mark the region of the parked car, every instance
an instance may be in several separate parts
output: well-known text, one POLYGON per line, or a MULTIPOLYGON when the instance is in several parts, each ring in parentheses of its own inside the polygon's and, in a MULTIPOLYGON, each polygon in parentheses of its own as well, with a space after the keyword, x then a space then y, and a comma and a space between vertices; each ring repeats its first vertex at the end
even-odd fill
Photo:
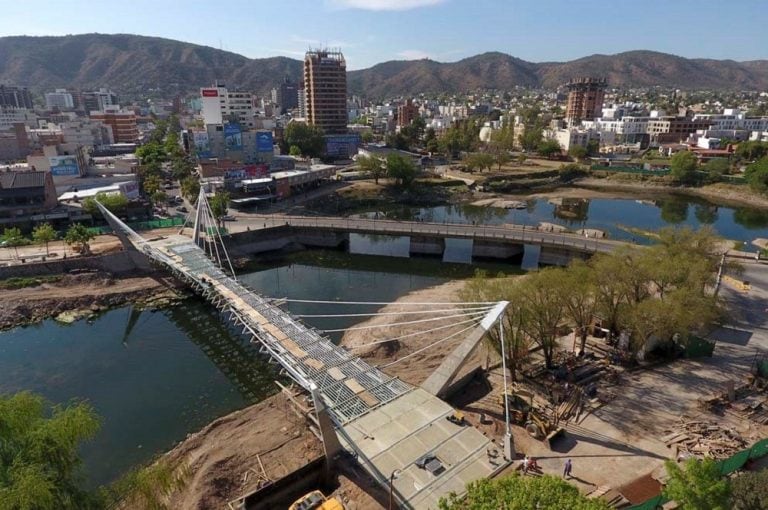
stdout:
POLYGON ((223 221, 236 221, 236 217, 235 217, 231 215, 224 215, 226 216, 222 216, 221 219, 223 221))

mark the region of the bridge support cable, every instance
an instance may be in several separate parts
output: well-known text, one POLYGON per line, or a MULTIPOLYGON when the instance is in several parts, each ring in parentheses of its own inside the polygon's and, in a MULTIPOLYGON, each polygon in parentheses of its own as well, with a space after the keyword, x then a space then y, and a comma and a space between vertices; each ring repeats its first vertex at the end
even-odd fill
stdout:
POLYGON ((451 334, 443 338, 417 350, 402 357, 394 361, 384 364, 375 366, 376 368, 383 369, 391 366, 407 359, 455 337, 472 329, 476 327, 475 325, 471 325, 457 332, 451 334))
POLYGON ((209 255, 212 260, 218 265, 220 269, 229 271, 233 279, 237 279, 235 272, 221 234, 221 229, 216 221, 210 206, 204 187, 201 186, 197 201, 193 234, 193 242, 209 255))
POLYGON ((337 329, 327 329, 323 331, 330 333, 333 332, 342 332, 368 330, 385 328, 425 323, 430 322, 440 321, 453 318, 470 318, 479 320, 479 319, 487 314, 484 312, 471 312, 473 313, 458 314, 407 321, 391 323, 362 326, 337 329))
POLYGON ((472 323, 477 323, 477 319, 473 318, 467 320, 456 322, 422 331, 419 331, 398 336, 357 345, 350 346, 350 349, 357 349, 386 343, 416 336, 427 334, 438 331, 472 323))
POLYGON ((397 306, 452 306, 475 305, 487 305, 490 309, 499 303, 494 301, 484 302, 403 302, 399 303, 395 302, 382 302, 360 301, 347 301, 311 300, 284 298, 280 298, 281 301, 292 303, 322 304, 335 305, 346 305, 397 306))
POLYGON ((411 310, 407 311, 385 312, 358 313, 348 314, 300 314, 295 316, 299 318, 333 318, 356 317, 388 316, 409 315, 415 315, 429 313, 435 314, 438 313, 461 312, 470 311, 488 311, 494 307, 488 306, 486 307, 478 307, 456 308, 432 310, 419 310, 415 311, 411 310))

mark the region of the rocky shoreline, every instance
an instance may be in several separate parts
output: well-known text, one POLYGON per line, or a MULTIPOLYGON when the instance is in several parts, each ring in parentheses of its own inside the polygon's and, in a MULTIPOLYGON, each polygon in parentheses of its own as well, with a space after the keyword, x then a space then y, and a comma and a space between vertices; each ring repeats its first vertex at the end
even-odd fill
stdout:
POLYGON ((0 300, 0 331, 36 323, 53 318, 63 323, 71 323, 81 319, 91 319, 111 309, 130 304, 142 308, 160 308, 174 305, 188 296, 187 292, 171 279, 162 275, 151 274, 127 277, 116 277, 112 274, 99 271, 63 275, 57 282, 33 285, 17 289, 3 291, 0 300))

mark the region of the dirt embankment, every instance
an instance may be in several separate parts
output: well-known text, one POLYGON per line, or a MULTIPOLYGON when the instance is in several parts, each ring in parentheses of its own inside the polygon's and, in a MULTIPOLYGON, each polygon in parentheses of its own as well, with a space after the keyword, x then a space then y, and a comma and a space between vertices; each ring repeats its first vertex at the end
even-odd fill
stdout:
POLYGON ((110 274, 101 272, 86 272, 86 273, 62 275, 59 280, 16 289, 7 289, 0 291, 0 330, 37 322, 52 317, 58 317, 64 321, 70 321, 89 316, 124 304, 131 303, 141 306, 155 306, 167 304, 180 298, 183 291, 173 279, 162 275, 147 275, 122 278, 117 278, 110 274))
POLYGON ((645 194, 672 194, 685 195, 703 198, 718 203, 736 206, 744 206, 768 209, 768 197, 761 196, 744 187, 719 183, 705 186, 698 188, 670 186, 645 182, 587 178, 583 178, 574 182, 574 186, 581 188, 596 189, 605 191, 630 192, 639 192, 645 194))

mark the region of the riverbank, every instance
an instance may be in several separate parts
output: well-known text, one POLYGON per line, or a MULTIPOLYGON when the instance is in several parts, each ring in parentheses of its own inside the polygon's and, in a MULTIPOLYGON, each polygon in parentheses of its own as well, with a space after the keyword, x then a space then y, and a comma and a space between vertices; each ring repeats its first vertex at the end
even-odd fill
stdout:
POLYGON ((72 322, 79 319, 92 317, 109 309, 115 308, 129 303, 141 308, 161 307, 177 302, 185 296, 185 291, 175 280, 162 273, 120 277, 102 271, 90 271, 74 274, 65 274, 52 278, 27 278, 20 282, 16 279, 17 285, 25 285, 20 288, 4 289, 0 298, 0 331, 35 323, 50 318, 55 318, 63 322, 72 322))
MULTIPOLYGON (((563 188, 541 195, 563 196, 562 190, 573 190, 598 191, 611 194, 618 192, 629 198, 638 198, 636 193, 645 194, 669 194, 689 196, 702 198, 715 203, 732 206, 750 207, 768 209, 768 198, 754 193, 742 186, 731 185, 723 183, 718 183, 696 188, 681 186, 672 186, 641 181, 626 181, 590 178, 581 178, 572 183, 573 188, 563 188)), ((605 198, 586 195, 577 198, 605 198)), ((613 195, 613 198, 624 198, 613 195)), ((567 195, 576 198, 576 195, 567 195)))

